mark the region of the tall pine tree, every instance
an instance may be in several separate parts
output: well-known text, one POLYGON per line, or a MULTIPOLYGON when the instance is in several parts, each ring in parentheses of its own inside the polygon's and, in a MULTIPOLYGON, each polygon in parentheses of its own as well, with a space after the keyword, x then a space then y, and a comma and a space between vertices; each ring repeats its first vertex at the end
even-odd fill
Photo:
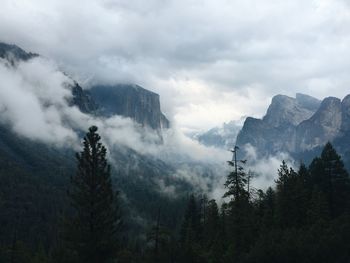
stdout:
POLYGON ((97 127, 91 126, 83 141, 84 148, 82 152, 77 154, 77 173, 71 179, 72 186, 69 195, 74 210, 74 214, 69 223, 69 239, 71 247, 76 254, 79 262, 92 263, 102 263, 109 262, 116 257, 117 245, 117 236, 121 223, 117 201, 117 193, 113 191, 112 186, 110 168, 106 159, 106 148, 100 143, 101 138, 97 132, 97 127))

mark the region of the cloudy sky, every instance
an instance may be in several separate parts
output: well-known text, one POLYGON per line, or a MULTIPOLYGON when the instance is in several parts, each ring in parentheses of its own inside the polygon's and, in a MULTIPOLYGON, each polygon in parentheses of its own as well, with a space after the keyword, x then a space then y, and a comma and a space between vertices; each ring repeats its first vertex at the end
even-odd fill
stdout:
POLYGON ((262 116, 272 96, 278 93, 293 95, 297 92, 307 93, 316 97, 335 96, 341 97, 350 92, 350 6, 346 0, 321 0, 317 1, 293 0, 143 0, 49 0, 2 0, 0 12, 0 41, 16 44, 27 50, 39 53, 53 60, 87 87, 95 82, 129 82, 139 84, 160 94, 164 113, 184 130, 208 129, 225 121, 236 120, 245 115, 262 116))

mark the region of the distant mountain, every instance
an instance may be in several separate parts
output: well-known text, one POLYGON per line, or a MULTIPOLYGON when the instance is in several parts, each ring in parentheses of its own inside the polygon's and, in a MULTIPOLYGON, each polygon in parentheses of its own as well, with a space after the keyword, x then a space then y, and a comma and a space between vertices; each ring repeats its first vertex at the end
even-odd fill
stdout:
POLYGON ((311 157, 315 154, 329 141, 333 143, 343 156, 349 155, 350 145, 346 142, 350 136, 350 95, 346 96, 343 100, 333 97, 326 98, 322 101, 307 95, 301 94, 297 94, 295 99, 284 95, 278 95, 273 98, 265 116, 261 119, 248 117, 245 121, 243 127, 237 137, 236 145, 243 146, 249 144, 255 148, 259 156, 273 155, 279 152, 284 152, 289 153, 296 158, 303 159, 307 156, 311 157))
POLYGON ((201 133, 197 133, 192 136, 195 139, 202 144, 208 146, 213 146, 219 148, 223 148, 227 149, 233 147, 235 144, 237 135, 240 130, 242 126, 238 121, 231 121, 227 123, 225 123, 221 126, 217 127, 215 127, 205 132, 201 133))
POLYGON ((121 115, 127 117, 129 117, 144 126, 149 127, 155 130, 168 129, 170 125, 169 121, 161 111, 159 95, 143 88, 137 85, 127 84, 118 84, 116 85, 97 85, 92 87, 89 91, 99 106, 99 115, 105 116, 109 117, 113 115, 121 115))

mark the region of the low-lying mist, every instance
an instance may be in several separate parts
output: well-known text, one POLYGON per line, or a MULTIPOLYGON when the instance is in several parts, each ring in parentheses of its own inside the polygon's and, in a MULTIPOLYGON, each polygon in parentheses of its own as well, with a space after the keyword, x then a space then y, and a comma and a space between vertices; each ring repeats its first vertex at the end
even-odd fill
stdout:
MULTIPOLYGON (((159 138, 159 133, 147 128, 142 127, 129 118, 115 116, 108 118, 98 117, 80 112, 77 106, 71 105, 73 80, 59 69, 53 61, 38 56, 27 61, 18 61, 13 65, 4 59, 0 59, 0 111, 1 115, 0 124, 8 126, 17 134, 28 139, 45 143, 55 147, 72 148, 77 151, 81 148, 81 133, 87 131, 89 126, 95 125, 99 128, 99 132, 108 149, 112 149, 120 146, 129 148, 140 154, 159 159, 177 168, 172 177, 184 180, 193 185, 200 192, 206 192, 211 197, 220 200, 225 190, 223 186, 229 168, 225 162, 233 157, 228 150, 204 146, 184 135, 174 122, 171 129, 162 131, 163 143, 155 143, 159 138)), ((283 154, 261 160, 257 159, 253 147, 245 149, 248 154, 248 169, 255 171, 258 176, 253 181, 254 186, 258 188, 266 188, 272 184, 278 167, 283 159, 290 159, 287 155, 283 154)), ((165 184, 163 179, 159 178, 156 183, 165 194, 176 195, 176 188, 165 184)), ((110 157, 113 163, 113 150, 112 152, 110 157)))

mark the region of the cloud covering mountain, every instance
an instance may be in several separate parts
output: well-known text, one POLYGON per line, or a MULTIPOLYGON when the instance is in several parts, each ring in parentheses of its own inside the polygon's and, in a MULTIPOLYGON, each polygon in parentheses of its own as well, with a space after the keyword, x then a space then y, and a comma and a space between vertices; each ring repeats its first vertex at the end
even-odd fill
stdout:
POLYGON ((102 82, 130 82, 153 88, 163 98, 162 107, 167 115, 184 130, 208 129, 244 115, 261 117, 272 96, 281 93, 291 96, 297 92, 303 92, 321 98, 331 95, 344 97, 348 88, 349 46, 349 6, 347 1, 339 0, 305 1, 298 0, 282 1, 269 0, 259 1, 195 1, 153 0, 145 2, 139 1, 113 0, 71 1, 64 0, 42 1, 4 0, 1 5, 0 16, 0 41, 16 43, 24 48, 54 59, 68 72, 74 72, 74 78, 84 83, 102 82))

